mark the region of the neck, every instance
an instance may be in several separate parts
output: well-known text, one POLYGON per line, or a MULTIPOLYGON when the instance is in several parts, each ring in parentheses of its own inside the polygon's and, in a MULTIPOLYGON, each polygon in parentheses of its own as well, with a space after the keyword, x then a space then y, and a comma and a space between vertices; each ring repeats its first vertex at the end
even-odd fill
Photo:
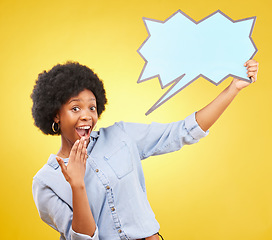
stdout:
POLYGON ((60 157, 64 158, 68 158, 70 154, 70 152, 72 148, 74 143, 70 141, 70 140, 66 138, 62 135, 61 136, 61 146, 57 154, 60 157))

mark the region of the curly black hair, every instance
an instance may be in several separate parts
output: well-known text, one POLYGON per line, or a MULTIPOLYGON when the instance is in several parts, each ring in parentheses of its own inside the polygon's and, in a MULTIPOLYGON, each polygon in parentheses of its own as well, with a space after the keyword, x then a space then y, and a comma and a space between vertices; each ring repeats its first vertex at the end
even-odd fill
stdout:
POLYGON ((75 96, 85 89, 92 91, 96 98, 98 118, 100 117, 105 108, 107 101, 106 95, 103 83, 93 71, 89 68, 76 62, 71 62, 69 61, 62 65, 60 64, 55 65, 52 69, 47 72, 45 71, 39 74, 31 96, 33 101, 32 114, 36 125, 43 133, 53 135, 59 135, 59 132, 55 133, 52 129, 52 125, 55 117, 62 105, 66 103, 70 98, 75 96))

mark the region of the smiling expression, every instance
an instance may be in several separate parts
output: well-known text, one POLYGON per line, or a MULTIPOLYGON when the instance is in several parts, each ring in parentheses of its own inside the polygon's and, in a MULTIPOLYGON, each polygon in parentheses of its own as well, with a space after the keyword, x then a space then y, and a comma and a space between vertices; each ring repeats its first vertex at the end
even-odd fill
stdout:
POLYGON ((54 119, 56 123, 59 123, 60 127, 60 131, 62 139, 62 147, 67 148, 65 147, 71 148, 75 141, 83 137, 89 140, 90 135, 92 130, 96 124, 98 117, 96 105, 96 99, 93 93, 89 90, 85 89, 76 96, 69 99, 66 103, 62 105, 58 113, 54 119))

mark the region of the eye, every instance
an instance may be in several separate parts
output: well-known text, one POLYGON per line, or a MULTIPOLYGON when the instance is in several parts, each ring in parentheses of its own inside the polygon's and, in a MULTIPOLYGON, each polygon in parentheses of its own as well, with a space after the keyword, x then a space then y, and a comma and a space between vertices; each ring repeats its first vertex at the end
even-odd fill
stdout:
POLYGON ((94 106, 90 108, 91 111, 95 111, 96 109, 96 107, 94 106))
POLYGON ((80 110, 80 108, 78 107, 74 107, 73 106, 72 111, 76 112, 80 110))

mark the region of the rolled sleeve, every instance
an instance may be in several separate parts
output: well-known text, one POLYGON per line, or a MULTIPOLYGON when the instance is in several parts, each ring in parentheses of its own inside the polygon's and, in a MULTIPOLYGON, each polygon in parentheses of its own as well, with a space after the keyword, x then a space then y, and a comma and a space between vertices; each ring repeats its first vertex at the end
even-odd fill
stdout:
POLYGON ((98 229, 97 225, 94 235, 92 237, 88 235, 78 233, 72 230, 72 226, 73 212, 70 206, 65 202, 49 187, 39 179, 35 176, 33 180, 33 185, 32 187, 34 200, 38 210, 40 216, 43 221, 56 230, 62 235, 60 239, 73 240, 99 240, 98 233, 98 229))
POLYGON ((75 232, 72 228, 71 230, 71 240, 99 240, 98 233, 98 229, 96 225, 96 229, 94 234, 91 238, 89 235, 87 235, 75 232))
POLYGON ((198 141, 199 140, 204 137, 208 135, 209 131, 208 129, 206 132, 202 130, 200 126, 198 124, 195 117, 196 112, 194 112, 194 113, 190 115, 184 119, 185 125, 185 127, 190 135, 194 138, 193 139, 198 141))
POLYGON ((144 159, 150 156, 154 155, 158 155, 171 152, 176 151, 180 149, 185 145, 190 145, 198 142, 202 138, 206 136, 210 131, 205 132, 201 129, 197 122, 195 118, 195 112, 194 112, 183 120, 175 122, 169 123, 159 123, 153 122, 150 124, 146 124, 128 123, 122 122, 116 123, 136 144, 141 159, 144 159))

